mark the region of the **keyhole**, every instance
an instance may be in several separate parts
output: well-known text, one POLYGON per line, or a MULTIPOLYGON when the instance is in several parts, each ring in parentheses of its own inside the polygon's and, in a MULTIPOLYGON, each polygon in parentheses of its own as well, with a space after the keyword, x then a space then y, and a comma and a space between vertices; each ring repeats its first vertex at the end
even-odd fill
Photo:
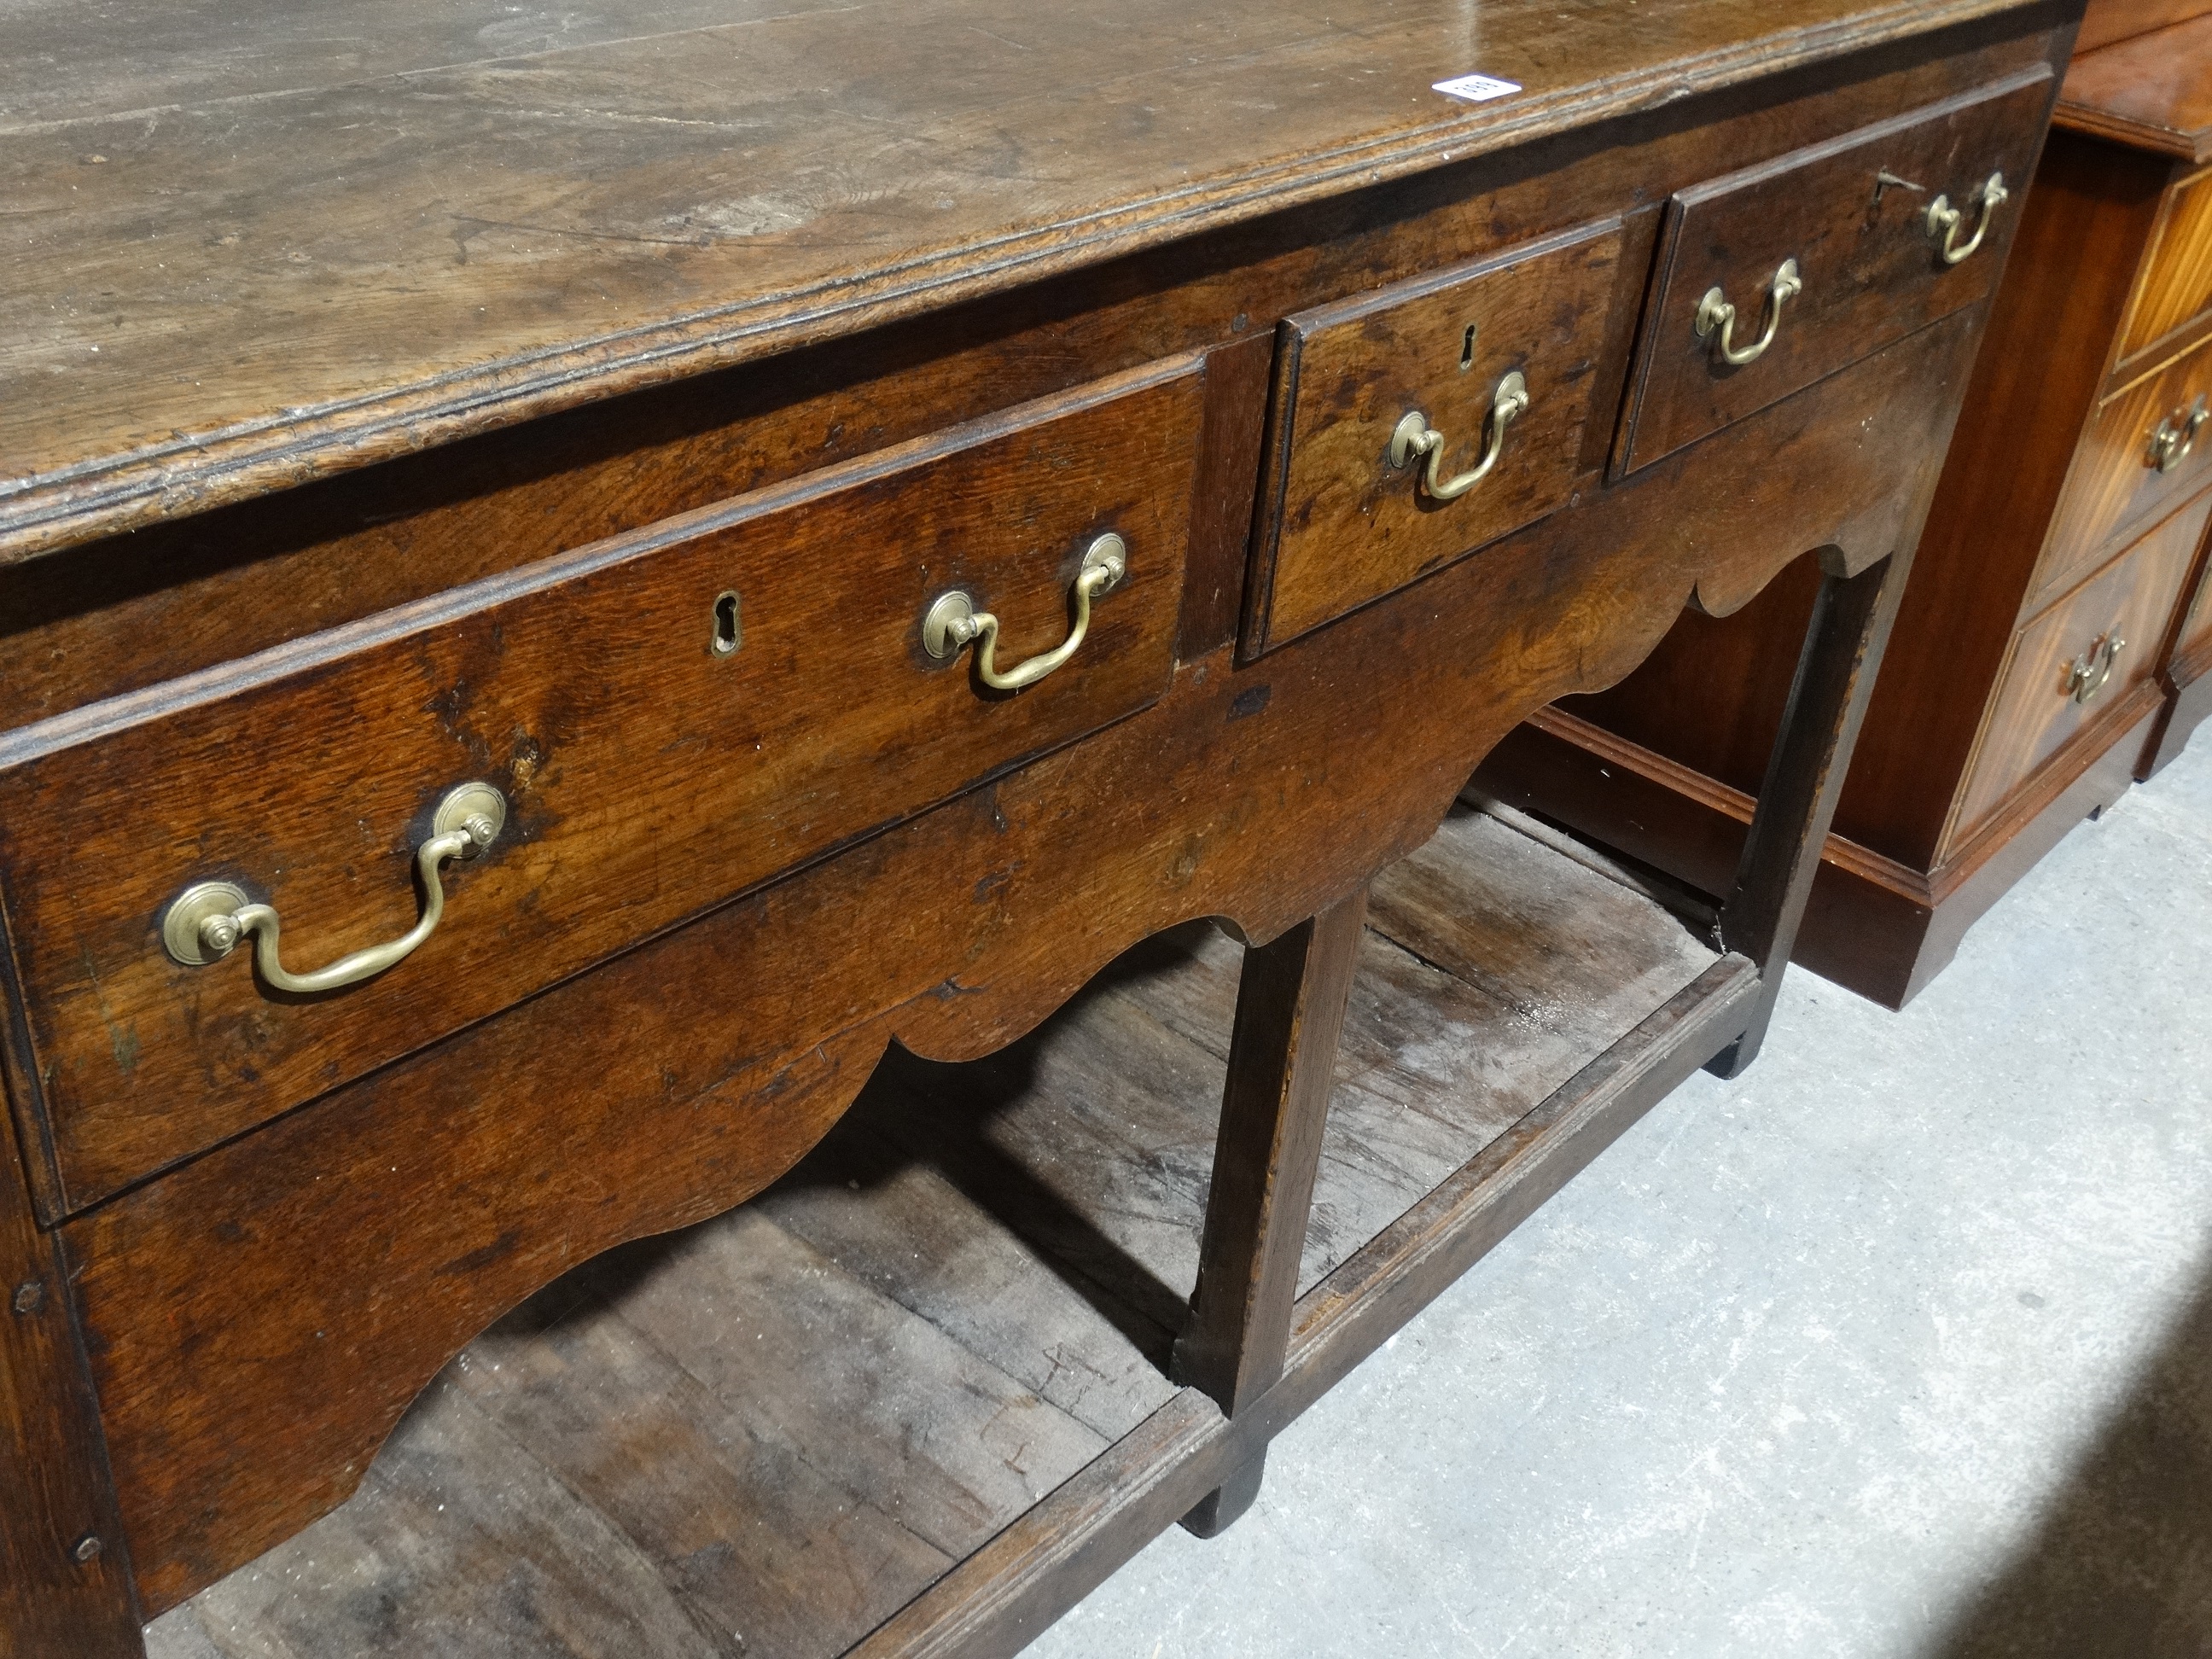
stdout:
POLYGON ((732 654, 738 649, 741 641, 738 594, 733 590, 722 592, 714 602, 710 650, 714 656, 724 657, 732 654))
POLYGON ((1477 326, 1470 323, 1465 330, 1459 366, 1461 373, 1468 372, 1473 367, 1477 326))

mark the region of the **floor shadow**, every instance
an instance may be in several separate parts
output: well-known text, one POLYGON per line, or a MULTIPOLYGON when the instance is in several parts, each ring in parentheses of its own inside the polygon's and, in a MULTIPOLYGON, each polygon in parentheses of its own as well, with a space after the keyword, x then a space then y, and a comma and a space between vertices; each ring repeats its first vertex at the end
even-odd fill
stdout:
POLYGON ((2032 1541, 1983 1589, 1929 1652, 1941 1659, 2170 1659, 2212 1655, 2212 1284, 2200 1291, 2142 1376, 2126 1405, 2100 1437, 2046 1511, 2032 1541))
MULTIPOLYGON (((818 1146, 762 1196, 798 1189, 871 1188, 916 1165, 927 1167, 1032 1249, 1049 1268, 1164 1373, 1188 1310, 1188 1287, 1173 1287, 991 1136, 994 1122, 1036 1088, 1039 1054, 1059 1027, 1115 988, 1182 966, 1210 923, 1196 921, 1147 939, 1115 959, 1030 1035, 979 1060, 956 1064, 923 1060, 893 1043, 849 1109, 818 1146)), ((491 1332, 513 1336, 539 1334, 599 1305, 617 1304, 697 1229, 686 1228, 620 1244, 562 1275, 495 1322, 491 1332)))

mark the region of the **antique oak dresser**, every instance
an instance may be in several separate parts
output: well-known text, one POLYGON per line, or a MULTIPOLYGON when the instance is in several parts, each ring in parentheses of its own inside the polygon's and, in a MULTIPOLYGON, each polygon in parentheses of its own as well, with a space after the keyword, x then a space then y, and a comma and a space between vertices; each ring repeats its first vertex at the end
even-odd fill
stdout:
POLYGON ((0 1139, 0 1650, 11 1655, 1009 1654, 1168 1524, 1210 1534, 1253 1500, 1267 1441, 1672 1086, 1756 1054, 2075 28, 2067 0, 1408 0, 1336 12, 1232 0, 1034 8, 638 0, 596 11, 380 0, 348 9, 17 7, 0 99, 11 257, 0 274, 0 854, 10 1134, 0 1139), (1533 710, 1620 681, 1684 611, 1729 614, 1808 552, 1823 574, 1740 868, 1703 909, 1465 790, 1477 762, 1533 710))
MULTIPOLYGON (((2212 391, 2212 0, 2096 0, 2085 18, 2012 257, 1836 817, 1798 946, 1798 960, 1863 994, 1899 1007, 1950 960, 1966 928, 2068 831, 2172 756, 2212 705, 2212 598, 2203 551, 2212 513, 2212 443, 2198 443, 2212 391)), ((1548 708, 1504 744, 1482 773, 1485 789, 1706 890, 1727 881, 1781 712, 1816 575, 1806 569, 1728 619, 1687 618, 1638 672, 1608 692, 1548 708)))

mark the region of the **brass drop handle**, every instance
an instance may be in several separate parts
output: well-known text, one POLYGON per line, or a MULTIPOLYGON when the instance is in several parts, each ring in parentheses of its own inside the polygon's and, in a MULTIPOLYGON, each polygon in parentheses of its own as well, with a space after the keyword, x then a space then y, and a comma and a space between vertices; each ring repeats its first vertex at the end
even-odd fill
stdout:
POLYGON ((279 953, 280 918, 273 906, 252 902, 245 891, 228 881, 201 882, 185 889, 167 908, 161 927, 164 946, 172 958, 186 966, 204 965, 228 954, 247 933, 255 936, 254 963, 261 979, 272 989, 295 994, 318 994, 359 982, 389 969, 425 942, 441 922, 445 904, 441 867, 453 858, 475 858, 489 847, 504 827, 507 806, 498 789, 481 781, 461 785, 446 794, 434 814, 433 832, 417 849, 414 866, 423 890, 424 903, 417 923, 404 936, 349 954, 319 970, 297 975, 283 967, 279 953))
POLYGON ((1469 491, 1492 471, 1500 457, 1509 425, 1531 405, 1524 375, 1516 369, 1504 374, 1495 389, 1488 423, 1488 434, 1480 459, 1474 467, 1447 480, 1440 477, 1442 454, 1446 441, 1443 433, 1431 426, 1422 410, 1411 411, 1403 416, 1394 431, 1389 452, 1390 465, 1401 471, 1425 458, 1425 465, 1416 477, 1416 489, 1438 501, 1449 501, 1469 491))
POLYGON ((2163 418, 2151 435, 2147 462, 2160 473, 2167 472, 2190 454, 2200 429, 2212 416, 2206 394, 2199 394, 2187 408, 2163 418))
POLYGON ((1929 207, 1924 221, 1927 234, 1939 243, 1942 259, 1948 264, 1959 264, 1978 249, 1989 228, 1994 210, 2009 198, 2001 171, 1993 173, 1979 189, 1980 210, 1972 238, 1961 246, 1956 242, 1957 233, 1965 218, 1965 211, 1950 204, 1946 195, 1938 194, 1929 207))
POLYGON ((1784 303, 1802 293, 1803 284, 1796 259, 1787 258, 1777 270, 1768 285, 1764 328, 1758 340, 1740 349, 1732 343, 1733 324, 1737 316, 1736 307, 1726 300, 1723 289, 1716 284, 1701 299, 1694 325, 1697 337, 1711 340, 1717 356, 1729 365, 1740 367, 1755 361, 1771 345, 1779 330, 1784 303))
POLYGON ((2077 704, 2087 704, 2098 696, 2112 677, 2118 659, 2128 642, 2116 632, 2102 636, 2069 665, 2066 694, 2077 704))
POLYGON ((970 643, 977 643, 976 669, 982 684, 994 690, 1013 692, 1036 683, 1066 663, 1086 638, 1094 600, 1118 586, 1127 574, 1127 547, 1122 537, 1110 532, 1098 537, 1086 550, 1073 586, 1075 617, 1069 634, 1060 645, 1002 672, 996 666, 995 650, 1000 623, 993 613, 975 610, 969 594, 955 588, 938 597, 925 614, 922 629, 924 648, 933 659, 948 660, 970 643))

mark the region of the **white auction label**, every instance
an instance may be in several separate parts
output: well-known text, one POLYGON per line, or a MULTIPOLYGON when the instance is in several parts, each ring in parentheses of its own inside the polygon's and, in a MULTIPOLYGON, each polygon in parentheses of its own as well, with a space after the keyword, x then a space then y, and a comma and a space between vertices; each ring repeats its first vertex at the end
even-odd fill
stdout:
POLYGON ((1432 89, 1455 98, 1478 102, 1488 100, 1522 90, 1520 83, 1479 74, 1470 74, 1433 83, 1432 89))

